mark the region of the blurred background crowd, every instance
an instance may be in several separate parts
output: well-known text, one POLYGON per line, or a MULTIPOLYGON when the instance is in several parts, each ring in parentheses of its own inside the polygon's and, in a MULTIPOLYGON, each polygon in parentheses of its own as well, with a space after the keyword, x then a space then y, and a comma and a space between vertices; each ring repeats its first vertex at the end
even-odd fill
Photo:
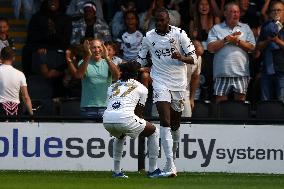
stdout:
MULTIPOLYGON (((88 116, 99 116, 106 106, 106 89, 118 76, 118 71, 114 66, 130 60, 136 60, 143 36, 150 30, 155 28, 154 11, 160 7, 165 7, 169 10, 170 24, 182 28, 194 43, 200 59, 200 73, 188 77, 197 77, 199 84, 195 96, 195 100, 212 102, 216 100, 214 93, 214 81, 216 73, 223 68, 214 69, 217 53, 208 44, 208 35, 222 35, 211 30, 213 27, 221 23, 226 23, 226 4, 233 0, 111 0, 16 0, 10 1, 2 0, 0 4, 0 50, 9 45, 16 53, 13 65, 25 74, 29 93, 34 109, 39 109, 44 107, 47 115, 52 115, 72 111, 68 106, 64 109, 62 105, 59 111, 55 108, 65 102, 79 102, 78 111, 83 112, 88 116), (92 55, 88 54, 88 50, 92 51, 92 55), (111 65, 107 58, 111 59, 111 65)), ((239 99, 248 102, 254 107, 258 102, 271 100, 284 101, 284 61, 284 31, 282 31, 284 19, 284 6, 282 1, 270 0, 239 0, 234 1, 239 7, 239 14, 235 15, 239 22, 248 25, 255 42, 253 50, 247 50, 248 65, 246 69, 249 79, 244 98, 239 99)), ((151 90, 151 84, 148 72, 151 67, 151 61, 149 57, 148 69, 144 69, 139 75, 140 81, 151 90)), ((152 106, 150 101, 148 114, 151 115, 152 106)), ((228 93, 228 99, 234 99, 233 94, 228 93)), ((248 34, 240 32, 240 36, 248 34)))

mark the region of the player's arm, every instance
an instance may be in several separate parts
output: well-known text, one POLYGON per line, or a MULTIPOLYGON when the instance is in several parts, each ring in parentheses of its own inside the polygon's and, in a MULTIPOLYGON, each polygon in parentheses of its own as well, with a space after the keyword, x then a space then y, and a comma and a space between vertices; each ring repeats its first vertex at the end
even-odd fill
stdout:
POLYGON ((135 115, 136 115, 141 118, 145 117, 144 116, 144 112, 145 106, 140 104, 137 104, 135 110, 135 115))
POLYGON ((139 91, 140 97, 140 98, 137 104, 135 109, 135 113, 138 117, 143 118, 144 116, 144 111, 146 102, 148 95, 148 90, 145 86, 144 87, 141 83, 139 91))
POLYGON ((149 50, 148 42, 146 41, 148 41, 146 37, 143 37, 143 38, 140 50, 139 49, 138 56, 136 62, 138 63, 137 65, 139 68, 144 67, 147 63, 147 54, 149 50))
POLYGON ((195 48, 192 42, 187 35, 185 31, 181 30, 180 37, 180 45, 184 53, 185 54, 183 54, 179 52, 173 52, 171 57, 187 64, 196 64, 197 62, 197 58, 195 48))
POLYGON ((195 64, 195 60, 194 59, 191 55, 187 55, 185 56, 181 54, 178 52, 173 52, 171 57, 174 59, 176 59, 187 64, 195 64))

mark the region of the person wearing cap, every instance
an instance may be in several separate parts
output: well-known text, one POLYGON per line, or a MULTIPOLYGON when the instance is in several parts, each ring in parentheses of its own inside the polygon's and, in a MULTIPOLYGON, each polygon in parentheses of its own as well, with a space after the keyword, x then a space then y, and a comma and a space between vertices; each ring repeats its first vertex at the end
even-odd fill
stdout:
MULTIPOLYGON (((68 15, 69 15, 75 19, 82 16, 84 11, 83 10, 84 4, 91 0, 71 0, 67 8, 66 13, 68 15)), ((102 6, 103 2, 102 1, 104 0, 92 0, 92 2, 94 2, 96 6, 96 14, 97 18, 104 19, 103 11, 102 6)))
POLYGON ((111 35, 109 27, 105 21, 101 19, 96 16, 97 9, 95 3, 91 2, 93 1, 88 1, 83 5, 84 17, 76 21, 73 21, 72 26, 73 24, 73 28, 71 40, 71 44, 80 44, 84 39, 91 38, 97 38, 102 40, 103 42, 112 40, 111 39, 111 35))

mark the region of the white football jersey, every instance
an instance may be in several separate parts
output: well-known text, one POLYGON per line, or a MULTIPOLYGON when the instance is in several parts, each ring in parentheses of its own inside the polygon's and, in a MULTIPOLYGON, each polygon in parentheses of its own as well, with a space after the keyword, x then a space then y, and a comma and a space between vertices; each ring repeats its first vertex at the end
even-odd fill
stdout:
POLYGON ((106 123, 127 123, 135 114, 134 112, 135 108, 138 103, 144 106, 145 106, 146 100, 147 100, 148 90, 144 85, 137 81, 133 79, 130 79, 126 81, 120 81, 120 80, 115 83, 112 84, 108 89, 108 99, 107 97, 108 103, 107 108, 104 113, 103 118, 103 122, 106 123))
POLYGON ((139 31, 138 30, 133 33, 124 32, 120 39, 116 40, 121 43, 121 48, 123 52, 123 59, 127 61, 131 60, 135 60, 137 58, 138 54, 139 51, 141 47, 141 43, 143 38, 143 34, 139 31))
POLYGON ((142 41, 142 46, 139 52, 137 61, 142 65, 140 66, 145 66, 146 62, 146 56, 148 51, 150 53, 153 64, 151 70, 151 77, 153 81, 153 87, 157 89, 162 89, 166 88, 172 91, 185 91, 187 83, 187 71, 186 64, 176 59, 171 58, 173 52, 177 51, 186 56, 191 56, 196 64, 197 58, 195 52, 195 48, 193 44, 186 34, 183 30, 179 28, 174 26, 170 26, 170 31, 164 35, 159 35, 154 28, 146 34, 142 41))

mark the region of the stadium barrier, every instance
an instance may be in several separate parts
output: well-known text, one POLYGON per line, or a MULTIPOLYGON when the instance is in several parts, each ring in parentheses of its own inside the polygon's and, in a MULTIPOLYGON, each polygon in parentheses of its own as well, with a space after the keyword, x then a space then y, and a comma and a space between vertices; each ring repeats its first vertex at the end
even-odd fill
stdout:
MULTIPOLYGON (((103 127, 102 123, 85 122, 83 123, 55 122, 32 122, 0 122, 0 170, 64 170, 87 171, 108 171, 112 169, 112 145, 113 139, 103 127)), ((234 123, 230 122, 204 124, 184 122, 181 126, 181 139, 176 163, 178 171, 195 172, 221 172, 244 173, 265 173, 284 174, 283 157, 284 145, 282 141, 284 129, 281 125, 277 125, 267 124, 263 125, 234 123)), ((138 150, 138 140, 127 138, 123 155, 122 166, 124 170, 133 171, 137 171, 139 152, 141 156, 146 156, 143 149, 138 150)), ((163 166, 165 162, 162 152, 160 150, 159 168, 163 166)), ((145 168, 147 171, 147 162, 145 168)))

